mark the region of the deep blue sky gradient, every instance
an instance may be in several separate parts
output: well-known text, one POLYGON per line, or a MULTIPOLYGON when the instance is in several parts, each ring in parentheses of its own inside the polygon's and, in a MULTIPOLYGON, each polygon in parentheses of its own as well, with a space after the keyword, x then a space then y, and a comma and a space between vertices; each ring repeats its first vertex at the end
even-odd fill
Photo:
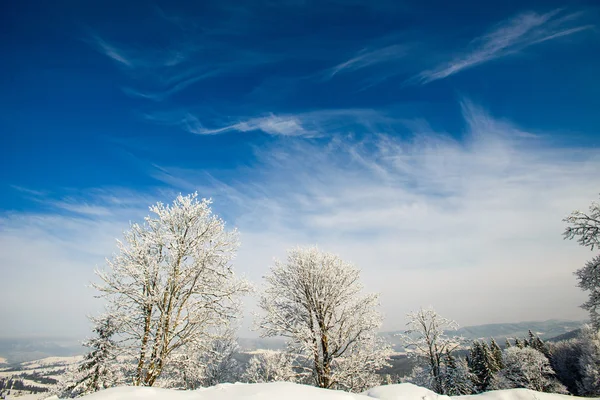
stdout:
MULTIPOLYGON (((8 1, 2 3, 0 86, 0 209, 13 210, 39 206, 36 202, 28 202, 14 186, 61 196, 65 191, 107 187, 127 187, 138 190, 165 185, 151 177, 154 166, 169 165, 188 169, 218 171, 253 165, 252 147, 274 139, 260 132, 195 135, 171 125, 149 122, 143 115, 179 109, 191 110, 208 129, 265 114, 293 114, 325 109, 379 109, 397 118, 426 120, 433 128, 459 137, 464 128, 458 100, 466 97, 531 131, 556 132, 556 142, 597 147, 600 116, 600 45, 598 27, 539 44, 424 85, 406 83, 412 76, 456 54, 502 21, 526 11, 544 13, 558 8, 581 13, 579 25, 596 23, 600 15, 595 1, 505 1, 501 2, 391 1, 287 1, 225 2, 59 1, 8 1), (256 65, 243 65, 191 85, 167 98, 157 101, 132 95, 130 90, 158 92, 144 71, 129 71, 100 52, 93 42, 98 38, 141 54, 148 48, 160 50, 184 45, 210 47, 196 62, 234 66, 243 59, 256 65), (322 78, 322 73, 365 49, 391 45, 406 46, 406 56, 398 60, 340 74, 329 80, 322 78)), ((400 128, 388 134, 409 134, 400 128)), ((361 134, 360 127, 346 129, 361 134)))

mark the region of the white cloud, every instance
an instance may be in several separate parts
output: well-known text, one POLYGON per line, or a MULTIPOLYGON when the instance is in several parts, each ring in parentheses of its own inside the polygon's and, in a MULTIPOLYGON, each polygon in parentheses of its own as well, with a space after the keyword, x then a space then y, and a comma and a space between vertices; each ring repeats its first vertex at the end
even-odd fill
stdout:
POLYGON ((188 132, 201 135, 212 135, 233 132, 243 133, 257 131, 276 136, 293 136, 311 138, 341 133, 349 133, 357 129, 368 130, 386 129, 398 123, 398 121, 374 110, 364 109, 335 109, 327 110, 312 111, 294 114, 270 114, 263 116, 241 119, 233 123, 226 124, 213 128, 207 128, 194 113, 187 111, 175 111, 143 115, 145 119, 156 123, 173 126, 177 126, 188 132))
POLYGON ((214 129, 197 129, 194 133, 206 135, 223 133, 233 131, 243 132, 260 131, 271 135, 294 136, 302 136, 307 137, 318 136, 317 132, 305 129, 301 121, 294 116, 279 116, 272 114, 264 117, 253 118, 220 128, 214 129))
POLYGON ((581 14, 575 13, 564 15, 563 10, 558 9, 544 14, 532 12, 523 13, 499 24, 487 34, 473 40, 468 48, 458 55, 432 69, 422 72, 413 79, 423 84, 446 78, 461 71, 487 62, 496 59, 516 53, 532 45, 573 34, 594 27, 590 25, 573 26, 581 14))
MULTIPOLYGON (((214 210, 240 229, 242 244, 236 263, 236 271, 259 284, 274 256, 284 257, 286 248, 296 245, 318 244, 323 249, 333 251, 362 268, 366 289, 382 293, 382 307, 386 315, 385 329, 402 329, 406 312, 428 303, 464 325, 493 322, 586 317, 579 307, 586 295, 577 288, 573 272, 592 256, 585 248, 562 240, 563 219, 572 209, 584 209, 599 193, 600 154, 597 149, 558 148, 549 146, 543 133, 533 135, 511 123, 494 118, 475 105, 465 102, 462 107, 468 131, 461 137, 419 130, 409 140, 393 131, 383 133, 377 123, 370 134, 346 135, 338 131, 318 140, 274 140, 274 145, 255 149, 258 164, 223 182, 202 172, 163 167, 157 170, 165 181, 184 191, 200 189, 203 196, 215 198, 214 210)), ((0 219, 0 263, 8 286, 4 296, 14 307, 3 309, 0 319, 12 321, 0 334, 31 332, 35 325, 54 329, 53 333, 83 331, 87 326, 83 314, 98 307, 84 285, 93 277, 92 270, 114 251, 114 240, 131 220, 140 220, 147 212, 147 206, 157 200, 168 201, 174 193, 139 194, 102 191, 80 200, 80 204, 111 209, 110 216, 87 213, 11 214, 0 219)), ((339 115, 320 114, 320 127, 339 126, 339 115)))
POLYGON ((350 72, 369 67, 374 65, 396 61, 399 59, 404 58, 407 52, 407 47, 403 45, 396 45, 398 44, 378 48, 373 50, 365 49, 359 52, 351 58, 341 63, 326 71, 325 75, 327 79, 331 79, 336 75, 343 72, 350 72))
MULTIPOLYGON (((387 316, 386 329, 402 328, 404 313, 423 304, 432 304, 464 324, 556 318, 578 318, 586 316, 578 306, 585 296, 575 286, 576 282, 572 274, 591 255, 575 243, 563 241, 561 235, 564 225, 560 220, 574 208, 582 208, 596 198, 600 182, 597 177, 600 158, 597 150, 554 148, 547 146, 543 134, 531 134, 507 122, 494 119, 476 106, 465 103, 463 108, 468 127, 466 137, 459 139, 442 134, 424 134, 407 141, 391 134, 368 137, 361 141, 346 136, 331 140, 326 148, 307 142, 284 143, 279 147, 258 150, 264 164, 260 180, 239 189, 256 208, 239 216, 236 223, 245 234, 243 241, 247 253, 258 242, 280 256, 287 243, 313 244, 336 252, 361 266, 369 289, 382 292, 382 303, 387 316)), ((266 273, 266 265, 251 259, 256 279, 266 273)))

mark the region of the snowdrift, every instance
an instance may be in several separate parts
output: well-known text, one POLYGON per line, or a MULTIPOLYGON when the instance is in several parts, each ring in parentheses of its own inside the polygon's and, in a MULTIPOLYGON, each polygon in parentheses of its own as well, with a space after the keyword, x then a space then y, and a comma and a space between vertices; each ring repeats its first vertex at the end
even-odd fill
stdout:
POLYGON ((476 395, 450 397, 437 394, 427 389, 408 383, 375 387, 361 394, 356 394, 339 391, 329 390, 286 382, 276 382, 259 384, 221 384, 213 387, 200 389, 192 391, 185 391, 145 387, 121 387, 104 390, 84 397, 85 400, 239 400, 243 399, 262 400, 367 400, 371 399, 394 400, 510 400, 572 400, 580 398, 565 395, 542 393, 524 389, 515 389, 494 391, 476 395))

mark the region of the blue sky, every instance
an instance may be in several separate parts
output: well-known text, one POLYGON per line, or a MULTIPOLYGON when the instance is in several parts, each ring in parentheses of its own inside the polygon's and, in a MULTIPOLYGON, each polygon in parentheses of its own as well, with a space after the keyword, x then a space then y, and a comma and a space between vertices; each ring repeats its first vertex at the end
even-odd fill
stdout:
POLYGON ((573 209, 586 207, 600 193, 600 78, 600 9, 595 1, 522 1, 484 2, 323 0, 182 2, 101 1, 7 2, 0 13, 0 172, 0 264, 9 287, 3 294, 16 305, 1 312, 0 318, 15 322, 0 329, 0 336, 44 334, 80 336, 87 329, 86 315, 100 308, 91 290, 85 287, 115 248, 114 241, 132 220, 143 218, 149 204, 193 191, 215 200, 214 209, 243 234, 236 270, 258 285, 274 255, 281 258, 289 246, 315 243, 363 267, 366 289, 381 292, 387 330, 401 328, 405 312, 429 303, 463 324, 551 318, 580 318, 585 315, 577 307, 583 299, 571 274, 590 254, 561 239, 562 217, 573 209), (43 333, 32 320, 45 322, 43 333))

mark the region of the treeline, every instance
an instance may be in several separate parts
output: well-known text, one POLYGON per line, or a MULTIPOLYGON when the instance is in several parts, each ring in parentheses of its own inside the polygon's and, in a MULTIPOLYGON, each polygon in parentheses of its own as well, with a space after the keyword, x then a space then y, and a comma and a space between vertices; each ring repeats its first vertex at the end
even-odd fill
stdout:
MULTIPOLYGON (((84 343, 90 349, 81 365, 69 371, 56 387, 61 397, 74 397, 117 385, 159 386, 183 389, 193 389, 223 382, 264 382, 280 380, 303 383, 323 388, 359 392, 383 383, 395 383, 393 376, 383 378, 377 373, 388 366, 392 348, 377 333, 382 323, 378 294, 363 294, 359 269, 337 256, 314 247, 290 249, 284 262, 277 260, 264 279, 264 289, 258 295, 259 314, 254 323, 263 337, 283 337, 287 339, 286 351, 257 353, 243 366, 234 358, 237 348, 234 328, 240 315, 241 297, 252 291, 252 285, 235 275, 232 264, 239 244, 238 231, 226 229, 225 223, 211 212, 210 201, 193 195, 179 195, 171 205, 156 203, 142 224, 132 224, 118 245, 117 253, 98 274, 100 283, 94 286, 107 301, 106 312, 93 319, 95 336, 84 343)), ((592 323, 577 339, 550 346, 534 336, 516 340, 503 350, 494 342, 472 342, 467 357, 459 357, 457 351, 466 346, 462 338, 445 336, 459 326, 455 322, 441 317, 431 308, 408 314, 408 329, 402 337, 416 365, 409 380, 443 394, 471 394, 493 389, 521 387, 548 392, 596 395, 600 373, 599 337, 600 323, 596 310, 600 303, 600 256, 577 272, 580 288, 591 291, 590 300, 583 306, 590 312, 592 323)), ((582 245, 595 249, 600 243, 600 205, 593 203, 589 214, 575 212, 567 220, 566 238, 577 238, 582 245)))
MULTIPOLYGON (((0 378, 0 398, 4 399, 6 396, 11 394, 11 391, 23 391, 33 393, 38 393, 49 392, 48 388, 31 385, 24 383, 23 379, 15 378, 12 377, 8 378, 0 378)), ((52 383, 56 383, 55 379, 52 383)))
MULTIPOLYGON (((447 336, 449 329, 438 329, 431 331, 421 329, 409 345, 413 350, 408 354, 417 360, 417 366, 409 376, 398 381, 414 383, 430 389, 440 394, 453 395, 467 395, 481 393, 492 390, 524 388, 542 392, 596 397, 600 395, 600 333, 590 326, 585 326, 580 332, 578 338, 551 343, 545 342, 530 331, 528 337, 509 340, 501 347, 493 338, 489 341, 476 340, 471 343, 465 356, 456 355, 464 352, 461 338, 447 336)), ((442 319, 432 309, 420 312, 419 317, 424 326, 440 326, 444 328, 453 328, 448 320, 442 319)))

